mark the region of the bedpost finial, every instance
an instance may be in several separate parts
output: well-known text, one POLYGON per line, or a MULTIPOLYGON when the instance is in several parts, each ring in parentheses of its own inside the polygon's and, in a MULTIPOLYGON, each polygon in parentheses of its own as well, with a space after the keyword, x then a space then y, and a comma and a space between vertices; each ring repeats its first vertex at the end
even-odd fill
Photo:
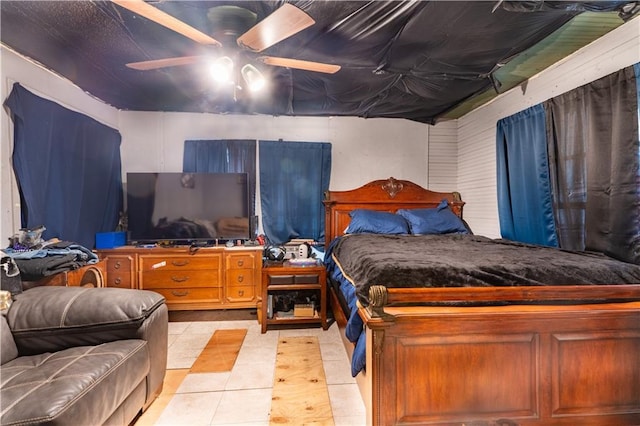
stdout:
POLYGON ((382 185, 382 189, 387 192, 390 198, 394 198, 403 188, 403 184, 392 177, 391 177, 382 185))
POLYGON ((386 321, 391 321, 395 319, 393 316, 384 312, 384 308, 387 304, 388 298, 387 288, 382 285, 372 285, 369 289, 369 304, 367 307, 367 309, 372 318, 378 318, 382 319, 386 321))

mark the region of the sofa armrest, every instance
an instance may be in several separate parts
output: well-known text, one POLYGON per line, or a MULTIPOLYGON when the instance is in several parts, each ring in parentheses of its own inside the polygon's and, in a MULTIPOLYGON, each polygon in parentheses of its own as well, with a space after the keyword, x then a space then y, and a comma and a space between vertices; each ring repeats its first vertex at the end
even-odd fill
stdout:
POLYGON ((21 356, 47 352, 53 352, 71 347, 84 346, 125 339, 143 338, 147 327, 144 323, 151 314, 166 304, 163 296, 152 291, 110 288, 50 287, 43 286, 30 289, 17 296, 7 313, 7 319, 21 356))

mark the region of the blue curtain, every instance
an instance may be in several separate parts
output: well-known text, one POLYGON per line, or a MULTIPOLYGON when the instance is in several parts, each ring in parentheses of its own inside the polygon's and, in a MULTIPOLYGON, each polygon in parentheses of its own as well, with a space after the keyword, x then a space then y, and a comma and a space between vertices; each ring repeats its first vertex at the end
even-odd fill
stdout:
POLYGON ((267 141, 259 141, 260 187, 263 227, 268 240, 274 244, 281 244, 293 238, 311 238, 317 241, 324 241, 324 217, 323 194, 329 188, 331 165, 331 143, 267 141))
POLYGON ((218 173, 248 173, 248 178, 250 198, 249 203, 251 216, 255 216, 256 178, 256 140, 186 140, 184 146, 183 171, 191 173, 203 172, 218 173))
POLYGON ((47 228, 42 237, 48 239, 55 237, 91 248, 95 247, 95 233, 115 231, 122 208, 122 190, 120 148, 121 138, 119 132, 90 118, 35 95, 16 83, 5 103, 11 113, 14 124, 14 139, 13 166, 20 192, 22 227, 31 228, 43 225, 47 228))
POLYGON ((543 105, 537 105, 499 121, 497 127, 497 170, 498 204, 501 232, 503 237, 512 240, 549 246, 558 246, 553 214, 548 165, 545 116, 543 105))

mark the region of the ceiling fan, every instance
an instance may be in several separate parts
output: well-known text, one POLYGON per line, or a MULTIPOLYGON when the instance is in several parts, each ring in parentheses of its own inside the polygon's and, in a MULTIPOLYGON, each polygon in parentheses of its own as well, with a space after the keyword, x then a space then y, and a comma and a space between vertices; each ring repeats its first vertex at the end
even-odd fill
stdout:
MULTIPOLYGON (((314 20, 305 12, 289 3, 284 4, 264 19, 256 23, 256 15, 249 10, 235 6, 216 6, 209 9, 208 18, 217 27, 213 35, 224 41, 222 42, 202 32, 180 20, 141 0, 112 0, 115 4, 168 28, 203 45, 222 47, 224 42, 235 42, 240 49, 255 53, 259 53, 315 24, 314 20)), ((269 56, 257 56, 258 60, 267 65, 297 69, 329 74, 337 73, 341 67, 337 65, 290 58, 269 56)), ((182 56, 176 57, 127 63, 127 67, 138 70, 150 70, 192 64, 207 59, 203 56, 182 56)), ((242 69, 242 75, 249 84, 249 79, 260 74, 254 66, 247 64, 242 69)), ((228 67, 231 59, 226 56, 218 59, 218 66, 228 67)))

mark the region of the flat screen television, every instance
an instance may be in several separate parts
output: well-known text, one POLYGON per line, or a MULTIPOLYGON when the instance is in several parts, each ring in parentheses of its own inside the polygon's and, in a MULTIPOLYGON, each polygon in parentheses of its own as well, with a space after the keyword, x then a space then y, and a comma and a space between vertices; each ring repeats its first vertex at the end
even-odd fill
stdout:
POLYGON ((127 174, 126 190, 127 198, 128 244, 154 243, 160 241, 168 241, 175 244, 189 244, 195 242, 203 242, 224 241, 251 238, 249 218, 250 212, 247 173, 183 173, 165 172, 157 173, 137 172, 127 174))

